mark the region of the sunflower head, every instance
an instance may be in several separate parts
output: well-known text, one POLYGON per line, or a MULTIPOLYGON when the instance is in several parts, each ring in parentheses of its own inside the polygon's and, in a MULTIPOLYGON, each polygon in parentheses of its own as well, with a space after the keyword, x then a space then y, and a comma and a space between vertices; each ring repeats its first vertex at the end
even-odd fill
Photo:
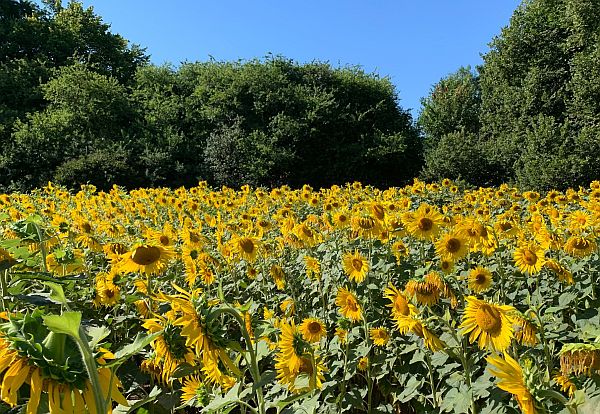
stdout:
POLYGON ((471 270, 469 274, 468 283, 469 288, 476 293, 481 293, 488 290, 492 283, 493 279, 491 272, 487 269, 480 266, 471 270))
POLYGON ((511 315, 514 311, 514 307, 503 305, 498 305, 477 299, 471 296, 466 298, 467 301, 461 326, 463 334, 469 334, 469 341, 473 344, 477 339, 480 349, 489 349, 499 351, 505 351, 510 344, 513 337, 513 323, 511 315))
POLYGON ((322 321, 316 318, 312 317, 303 320, 299 327, 302 336, 306 341, 311 343, 318 342, 327 334, 326 329, 322 321))

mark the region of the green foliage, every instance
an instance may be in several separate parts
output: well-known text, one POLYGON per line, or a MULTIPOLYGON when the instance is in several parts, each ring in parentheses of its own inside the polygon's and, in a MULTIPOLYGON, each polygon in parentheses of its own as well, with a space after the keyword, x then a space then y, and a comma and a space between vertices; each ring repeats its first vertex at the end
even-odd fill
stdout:
POLYGON ((462 180, 474 185, 483 186, 489 184, 487 180, 493 177, 496 167, 490 164, 485 154, 485 149, 475 133, 467 132, 463 130, 449 133, 441 137, 435 146, 430 147, 425 154, 425 164, 422 175, 428 179, 442 177, 446 177, 455 180, 462 180))
POLYGON ((490 52, 485 55, 480 74, 482 92, 481 121, 482 125, 481 138, 488 143, 488 156, 504 170, 503 180, 516 182, 523 186, 542 189, 552 187, 563 189, 572 186, 582 185, 598 177, 591 164, 598 166, 598 160, 589 158, 591 154, 582 145, 598 145, 592 137, 596 137, 600 112, 598 101, 600 90, 600 73, 597 69, 600 28, 599 2, 595 0, 534 0, 523 3, 514 14, 510 23, 492 43, 490 52))
POLYGON ((481 100, 478 76, 471 71, 470 67, 461 67, 460 69, 444 78, 434 85, 429 95, 421 100, 422 106, 418 121, 419 126, 423 129, 426 138, 433 145, 445 135, 463 129, 467 132, 477 133, 480 127, 479 118, 479 111, 481 100))

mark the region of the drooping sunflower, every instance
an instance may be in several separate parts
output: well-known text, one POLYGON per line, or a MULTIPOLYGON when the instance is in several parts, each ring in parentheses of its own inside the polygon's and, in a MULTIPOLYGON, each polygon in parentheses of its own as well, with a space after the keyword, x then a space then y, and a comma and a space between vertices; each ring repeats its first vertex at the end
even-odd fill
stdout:
POLYGON ((299 329, 303 337, 306 341, 311 343, 318 342, 327 334, 326 329, 322 321, 317 318, 312 317, 304 319, 302 323, 299 325, 299 329))
POLYGON ((96 296, 93 303, 97 306, 103 305, 106 306, 113 306, 120 302, 120 289, 118 285, 114 284, 114 273, 107 274, 105 273, 98 273, 96 276, 96 296))
POLYGON ((560 352, 560 359, 561 373, 566 376, 572 374, 577 375, 584 374, 590 376, 595 372, 600 371, 600 344, 596 343, 591 344, 581 343, 571 343, 563 345, 563 346, 560 352))
POLYGON ((341 315, 353 321, 358 321, 362 319, 362 308, 355 295, 355 294, 346 289, 342 287, 337 290, 336 304, 339 308, 341 315))
POLYGON ((572 256, 579 257, 585 257, 591 255, 597 248, 596 242, 592 238, 574 235, 569 238, 565 244, 564 248, 565 252, 566 252, 572 256))
POLYGON ((461 235, 457 233, 450 232, 445 234, 435 242, 436 251, 440 258, 448 260, 456 261, 467 255, 469 248, 467 240, 461 235))
POLYGON ((369 264, 366 258, 356 249, 353 254, 349 252, 344 254, 342 258, 342 262, 343 268, 345 272, 351 280, 357 283, 364 281, 369 270, 369 264))
POLYGON ((398 315, 395 319, 396 329, 402 334, 412 333, 423 339, 425 346, 433 352, 441 351, 445 348, 446 344, 437 337, 417 315, 402 316, 398 315))
POLYGON ((407 299, 402 292, 401 292, 390 282, 384 291, 384 297, 392 302, 386 306, 391 308, 392 313, 392 317, 395 318, 398 316, 408 316, 412 314, 416 314, 417 310, 414 305, 410 304, 407 299))
MULTIPOLYGON (((89 414, 100 414, 97 409, 92 386, 83 366, 79 352, 74 344, 65 347, 55 346, 64 340, 69 341, 65 334, 57 334, 46 331, 42 326, 41 314, 35 313, 11 322, 20 327, 19 333, 7 328, 8 332, 4 332, 4 326, 0 335, 0 374, 3 378, 0 382, 0 399, 12 407, 19 403, 19 391, 25 384, 29 386, 29 397, 26 402, 25 413, 30 414, 37 413, 45 393, 50 414, 69 412, 86 412, 86 407, 89 414)), ((109 352, 99 347, 96 359, 100 386, 106 399, 110 389, 111 398, 107 401, 110 408, 114 401, 127 406, 127 401, 118 388, 123 388, 120 381, 112 372, 110 368, 103 367, 107 360, 115 357, 109 352)))
POLYGON ((118 271, 125 273, 142 273, 147 275, 152 274, 157 274, 163 271, 166 267, 169 261, 174 257, 174 253, 171 248, 160 245, 135 245, 130 252, 128 252, 122 255, 117 267, 118 271))
POLYGON ((502 352, 506 350, 510 344, 513 337, 513 321, 510 315, 514 310, 513 306, 505 305, 498 305, 470 296, 466 298, 467 302, 465 309, 461 326, 463 335, 469 334, 469 340, 471 344, 477 340, 480 349, 488 349, 502 352))
POLYGON ((161 366, 161 378, 163 383, 168 384, 173 380, 171 378, 173 373, 178 366, 183 363, 194 365, 195 354, 186 345, 186 338, 182 335, 182 331, 181 327, 173 324, 173 320, 156 314, 156 318, 146 319, 142 325, 149 333, 162 332, 151 344, 156 354, 155 359, 161 366))
POLYGON ((506 353, 503 358, 497 355, 493 356, 489 356, 485 359, 494 368, 489 368, 490 373, 499 379, 497 386, 501 389, 514 395, 518 403, 520 408, 524 414, 536 414, 534 398, 526 386, 523 375, 523 371, 519 363, 506 353))
POLYGON ((438 303, 440 299, 441 293, 439 288, 435 285, 428 282, 424 280, 420 280, 410 279, 406 284, 405 289, 405 293, 410 297, 415 299, 418 304, 426 306, 432 306, 438 303))
POLYGON ((469 272, 468 283, 468 287, 473 291, 477 293, 481 293, 489 289, 493 281, 492 275, 490 271, 484 267, 478 266, 477 268, 473 269, 469 272))
POLYGON ((532 320, 531 315, 526 315, 519 312, 513 312, 512 316, 514 325, 514 335, 516 340, 520 343, 524 345, 531 346, 535 346, 538 342, 536 334, 538 330, 536 324, 532 320))
POLYGON ((556 385, 560 387, 562 392, 566 392, 569 397, 573 397, 573 396, 577 390, 577 387, 570 376, 571 375, 564 375, 558 371, 553 378, 556 383, 556 385))
POLYGON ((270 271, 270 275, 272 276, 278 290, 282 291, 285 287, 286 283, 286 276, 281 266, 275 264, 271 266, 270 271))
POLYGON ((526 244, 522 243, 518 245, 513 254, 515 262, 520 271, 531 275, 540 272, 541 269, 545 262, 545 253, 539 246, 533 243, 528 243, 526 244))
POLYGON ((557 261, 552 259, 548 259, 545 263, 545 267, 549 269, 557 276, 559 281, 570 285, 574 283, 574 280, 571 271, 557 261))
POLYGON ((390 335, 387 329, 382 327, 379 327, 375 328, 371 328, 369 332, 370 336, 371 339, 376 346, 384 346, 388 343, 390 339, 390 335))
POLYGON ((353 232, 358 236, 362 238, 367 239, 377 238, 380 234, 383 229, 380 222, 371 216, 369 215, 359 215, 351 217, 351 224, 353 232))

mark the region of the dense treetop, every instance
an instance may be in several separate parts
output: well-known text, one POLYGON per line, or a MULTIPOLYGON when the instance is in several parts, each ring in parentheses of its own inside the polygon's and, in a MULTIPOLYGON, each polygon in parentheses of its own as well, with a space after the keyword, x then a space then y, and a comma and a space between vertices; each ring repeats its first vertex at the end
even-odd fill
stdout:
POLYGON ((527 188, 548 189, 581 185, 600 177, 600 0, 526 0, 515 12, 509 25, 493 40, 481 66, 461 68, 438 82, 424 99, 417 122, 399 104, 397 92, 390 80, 354 67, 335 68, 325 62, 300 63, 278 56, 246 61, 185 63, 177 67, 151 65, 145 50, 110 31, 110 27, 90 9, 77 2, 44 1, 42 5, 26 0, 0 0, 0 190, 28 190, 51 180, 71 186, 89 182, 105 189, 116 183, 127 187, 192 185, 203 179, 217 185, 302 185, 325 186, 357 180, 382 186, 402 184, 418 175, 428 179, 447 177, 476 185, 510 182, 527 188))

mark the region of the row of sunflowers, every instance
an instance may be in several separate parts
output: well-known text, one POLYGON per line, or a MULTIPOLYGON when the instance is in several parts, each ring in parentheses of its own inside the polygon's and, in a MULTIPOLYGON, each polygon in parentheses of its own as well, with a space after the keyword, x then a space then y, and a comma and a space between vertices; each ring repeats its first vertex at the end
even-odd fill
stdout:
POLYGON ((449 180, 428 184, 417 180, 410 186, 382 190, 355 184, 316 190, 307 185, 300 189, 213 189, 202 182, 195 188, 98 191, 90 185, 75 194, 52 184, 28 194, 0 194, 0 397, 4 411, 20 409, 27 413, 169 413, 173 412, 308 413, 593 413, 600 402, 600 309, 599 288, 600 182, 564 192, 522 192, 505 185, 495 188, 461 189, 449 180))

